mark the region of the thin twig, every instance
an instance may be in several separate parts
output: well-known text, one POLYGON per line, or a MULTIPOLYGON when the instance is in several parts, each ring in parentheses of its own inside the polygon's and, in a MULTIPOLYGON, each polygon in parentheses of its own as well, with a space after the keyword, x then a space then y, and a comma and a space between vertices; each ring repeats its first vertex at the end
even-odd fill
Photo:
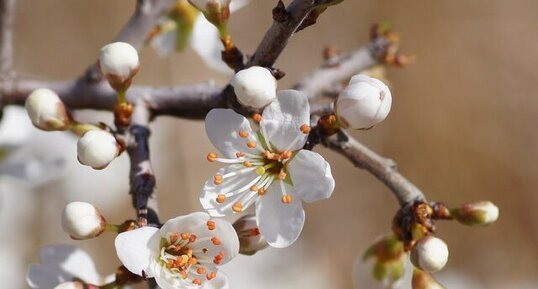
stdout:
POLYGON ((398 200, 401 206, 407 205, 417 201, 425 201, 424 194, 412 183, 397 171, 396 164, 393 160, 385 158, 379 155, 354 139, 344 131, 340 131, 336 136, 322 139, 322 144, 344 156, 352 162, 355 166, 368 171, 390 188, 398 200))

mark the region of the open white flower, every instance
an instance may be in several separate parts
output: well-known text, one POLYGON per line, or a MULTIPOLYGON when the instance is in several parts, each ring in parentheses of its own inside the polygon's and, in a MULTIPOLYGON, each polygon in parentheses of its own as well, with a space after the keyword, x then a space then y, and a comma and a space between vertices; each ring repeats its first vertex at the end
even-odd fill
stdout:
POLYGON ((55 287, 62 283, 72 281, 76 279, 90 284, 99 285, 104 284, 104 279, 98 273, 91 257, 84 251, 74 246, 66 245, 52 245, 41 248, 39 252, 41 263, 30 265, 28 270, 26 279, 29 286, 33 289, 50 289, 55 287))
POLYGON ((207 181, 201 193, 200 200, 204 208, 213 216, 222 216, 241 212, 255 203, 257 223, 261 233, 271 246, 282 248, 291 245, 298 237, 303 227, 305 216, 301 200, 312 202, 330 197, 334 188, 334 180, 331 174, 330 166, 321 155, 311 151, 302 149, 308 138, 310 118, 308 100, 303 93, 293 90, 284 90, 278 92, 277 99, 264 109, 259 126, 259 130, 254 130, 247 119, 229 109, 214 109, 206 116, 206 131, 210 140, 224 157, 220 159, 216 153, 209 153, 208 161, 218 161, 229 165, 221 168, 213 178, 207 181))
POLYGON ((145 227, 119 234, 115 242, 116 250, 119 258, 127 269, 133 273, 140 275, 154 278, 159 286, 163 289, 192 288, 217 289, 229 288, 227 278, 222 272, 218 272, 217 266, 228 262, 238 254, 239 246, 238 238, 231 224, 223 220, 218 219, 212 220, 207 213, 198 212, 183 216, 177 217, 168 221, 159 229, 152 227, 145 227))
MULTIPOLYGON (((176 50, 181 50, 186 47, 188 43, 209 67, 217 71, 229 73, 234 72, 221 60, 221 52, 224 48, 219 37, 219 33, 216 27, 212 24, 193 6, 186 0, 177 0, 174 10, 160 20, 152 38, 150 43, 160 57, 166 57, 176 50)), ((248 4, 251 0, 233 0, 230 4, 230 12, 233 13, 248 4)))

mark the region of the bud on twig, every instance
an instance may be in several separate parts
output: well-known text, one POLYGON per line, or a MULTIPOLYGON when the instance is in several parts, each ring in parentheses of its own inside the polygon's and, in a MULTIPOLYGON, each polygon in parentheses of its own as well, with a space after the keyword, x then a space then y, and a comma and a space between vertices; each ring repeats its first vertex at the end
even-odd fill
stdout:
POLYGON ((336 113, 339 121, 344 128, 361 129, 368 129, 372 127, 385 119, 390 111, 392 100, 391 94, 389 89, 384 83, 377 79, 369 77, 365 75, 357 75, 351 78, 349 85, 339 96, 336 102, 336 113))
POLYGON ((418 241, 413 248, 411 252, 411 260, 414 266, 424 271, 429 272, 436 272, 440 270, 444 267, 448 260, 449 251, 447 246, 445 242, 438 238, 431 236, 426 236, 418 241))
POLYGON ((78 160, 81 164, 89 166, 95 169, 103 169, 119 155, 119 146, 114 136, 110 133, 104 130, 89 130, 78 140, 77 147, 78 160))
POLYGON ((99 66, 103 74, 107 79, 110 85, 118 92, 125 92, 131 84, 133 78, 139 70, 139 59, 137 50, 134 47, 127 43, 121 42, 116 42, 104 46, 101 49, 99 61, 99 66))
POLYGON ((25 105, 26 110, 34 126, 45 131, 66 130, 69 128, 72 121, 70 113, 64 104, 55 92, 49 89, 41 88, 33 91, 26 100, 25 105))
POLYGON ((231 0, 189 0, 190 3, 203 13, 207 20, 220 29, 225 27, 230 14, 229 7, 231 0))
POLYGON ((261 250, 266 248, 268 244, 261 234, 257 226, 256 219, 255 215, 246 215, 234 222, 233 226, 236 231, 239 238, 240 246, 239 253, 246 255, 252 255, 261 250))
POLYGON ((233 86, 238 102, 246 106, 257 108, 261 108, 272 102, 276 96, 276 80, 268 69, 258 66, 254 66, 240 71, 235 74, 231 81, 231 85, 233 86))
POLYGON ((477 202, 465 204, 460 207, 451 210, 451 215, 459 222, 466 225, 489 225, 495 222, 498 218, 499 214, 499 210, 497 206, 489 201, 481 201, 477 202))
POLYGON ((62 227, 65 233, 67 233, 72 238, 76 240, 81 240, 90 239, 99 236, 106 229, 106 221, 99 211, 92 204, 84 202, 70 202, 64 209, 62 216, 62 227))

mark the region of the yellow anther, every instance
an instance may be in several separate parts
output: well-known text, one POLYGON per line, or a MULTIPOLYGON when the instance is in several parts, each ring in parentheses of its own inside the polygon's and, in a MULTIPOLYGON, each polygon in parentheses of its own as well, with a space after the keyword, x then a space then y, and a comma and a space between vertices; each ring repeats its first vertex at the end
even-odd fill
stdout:
POLYGON ((207 155, 207 159, 209 162, 213 162, 216 161, 216 160, 218 157, 216 153, 212 152, 207 155))
POLYGON ((226 196, 223 194, 218 194, 216 198, 216 202, 220 204, 224 203, 226 199, 226 196))
POLYGON ((302 124, 304 125, 301 125, 300 130, 302 133, 306 134, 310 133, 311 129, 312 128, 308 125, 306 124, 302 124))
POLYGON ((260 122, 262 118, 261 114, 257 113, 253 113, 252 118, 256 123, 259 123, 260 122))
POLYGON ((278 179, 280 180, 284 180, 286 177, 287 175, 282 169, 277 176, 278 179))
POLYGON ((214 230, 216 227, 216 225, 214 221, 209 220, 208 222, 207 220, 207 226, 208 230, 214 230))
POLYGON ((281 199, 282 203, 286 204, 290 204, 292 201, 292 196, 288 194, 287 194, 283 196, 282 197, 281 199))
POLYGON ((243 130, 239 130, 239 133, 238 133, 240 137, 245 138, 247 138, 249 135, 249 133, 243 130))
POLYGON ((258 190, 259 190, 257 186, 254 185, 250 187, 250 191, 254 192, 258 192, 258 190))
POLYGON ((243 206, 240 202, 236 202, 232 207, 232 210, 237 213, 241 212, 243 210, 243 206))
POLYGON ((258 144, 254 141, 251 141, 247 142, 247 147, 250 148, 255 148, 257 145, 258 144))
POLYGON ((189 261, 189 257, 186 255, 180 255, 182 256, 178 256, 178 258, 180 265, 188 264, 186 263, 189 261))
POLYGON ((266 170, 265 169, 264 167, 260 166, 256 168, 256 174, 260 175, 260 176, 264 174, 266 170))
POLYGON ((244 163, 243 161, 243 165, 246 167, 251 167, 254 165, 249 161, 245 161, 244 163))

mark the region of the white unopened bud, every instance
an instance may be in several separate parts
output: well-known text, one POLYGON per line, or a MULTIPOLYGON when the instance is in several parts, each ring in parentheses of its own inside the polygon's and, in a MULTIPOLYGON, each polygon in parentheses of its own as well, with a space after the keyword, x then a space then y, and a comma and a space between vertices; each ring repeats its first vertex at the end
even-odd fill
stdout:
POLYGON ((89 130, 78 140, 77 147, 78 160, 81 164, 89 166, 95 169, 103 169, 118 156, 119 152, 118 144, 114 136, 110 133, 104 130, 89 130))
POLYGON ((72 239, 79 240, 90 239, 98 236, 105 230, 106 222, 104 218, 98 210, 92 204, 84 202, 70 202, 64 209, 62 216, 62 227, 65 233, 67 233, 72 239))
POLYGON ((445 242, 438 238, 432 236, 428 236, 421 239, 416 243, 411 252, 411 260, 414 266, 424 271, 433 273, 438 271, 442 269, 446 264, 448 260, 449 253, 448 248, 445 242))
POLYGON ((63 282, 57 285, 54 289, 84 289, 84 285, 82 282, 78 281, 73 281, 69 282, 63 282))
POLYGON ((240 248, 239 253, 246 255, 252 255, 259 251, 268 247, 268 244, 261 234, 258 228, 256 221, 256 217, 253 215, 245 215, 234 222, 233 226, 236 231, 239 238, 240 244, 240 248))
POLYGON ((132 79, 139 69, 139 59, 137 50, 134 47, 127 43, 121 42, 116 42, 103 46, 101 49, 99 61, 99 65, 101 70, 113 88, 118 91, 125 91, 130 86, 132 79))
POLYGON ((71 117, 69 112, 64 104, 55 92, 49 89, 41 88, 33 91, 26 100, 25 105, 26 110, 34 126, 40 129, 48 131, 60 130, 64 130, 68 129, 71 123, 71 117))
POLYGON ((463 224, 470 225, 488 225, 494 223, 498 218, 499 214, 499 210, 496 205, 489 201, 480 201, 477 202, 465 204, 458 208, 452 210, 451 215, 459 222, 463 224))
POLYGON ((220 11, 225 8, 229 6, 231 0, 189 0, 189 2, 199 10, 203 12, 203 13, 207 13, 209 11, 220 11))
POLYGON ((349 85, 339 96, 336 102, 336 113, 339 121, 344 128, 361 129, 367 129, 372 127, 385 119, 390 112, 392 101, 392 97, 389 89, 384 83, 377 79, 369 77, 365 75, 355 75, 350 81, 349 85))
POLYGON ((261 108, 272 102, 276 96, 276 80, 268 69, 258 66, 254 66, 240 71, 235 74, 231 81, 231 85, 233 86, 238 101, 243 105, 255 108, 261 108))

